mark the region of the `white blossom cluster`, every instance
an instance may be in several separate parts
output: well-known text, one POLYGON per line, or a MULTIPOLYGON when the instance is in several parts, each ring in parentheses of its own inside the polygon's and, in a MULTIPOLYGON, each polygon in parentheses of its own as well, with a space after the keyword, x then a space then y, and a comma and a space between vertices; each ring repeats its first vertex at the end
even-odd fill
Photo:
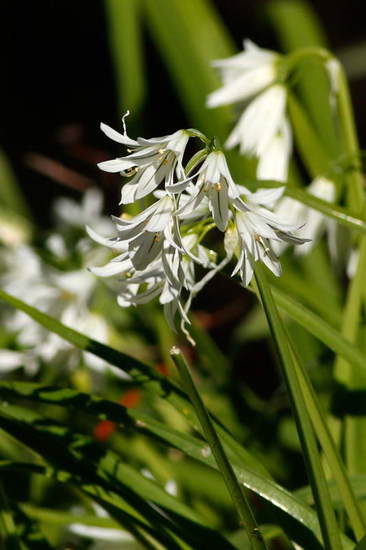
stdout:
MULTIPOLYGON (((229 149, 239 145, 240 153, 258 157, 256 175, 259 180, 269 180, 287 183, 289 165, 292 149, 292 130, 286 109, 287 97, 287 83, 284 77, 285 57, 275 52, 261 48, 249 40, 244 40, 244 51, 229 58, 213 61, 212 65, 219 71, 224 85, 207 97, 207 107, 212 108, 224 105, 237 104, 242 111, 238 121, 224 145, 229 149)), ((302 228, 296 236, 306 237, 308 241, 304 246, 296 249, 297 254, 306 254, 311 250, 325 231, 327 231, 329 248, 332 258, 336 258, 336 226, 334 222, 320 213, 289 197, 283 197, 275 206, 275 211, 279 217, 293 223, 298 223, 302 228)), ((330 178, 320 174, 306 187, 309 193, 327 202, 334 202, 336 198, 336 185, 330 178)), ((337 83, 339 62, 333 57, 325 63, 324 67, 328 75, 331 90, 330 101, 333 105, 337 91, 337 83)), ((286 243, 276 241, 273 248, 278 255, 287 248, 286 243)))
MULTIPOLYGON (((0 284, 3 289, 49 315, 56 318, 66 325, 103 342, 108 342, 108 329, 107 320, 98 313, 91 311, 91 305, 96 286, 96 279, 87 269, 88 263, 103 260, 107 255, 101 250, 96 250, 85 236, 85 223, 92 223, 99 231, 107 231, 112 229, 111 221, 101 215, 102 203, 102 194, 96 189, 89 189, 84 196, 81 204, 66 198, 57 199, 55 206, 55 215, 58 227, 46 240, 45 253, 52 259, 51 263, 43 261, 37 249, 26 243, 0 248, 0 284), (70 244, 72 240, 72 254, 77 253, 80 265, 61 269, 56 264, 68 264, 70 260, 70 244), (73 236, 78 233, 80 238, 73 236)), ((56 335, 48 331, 19 310, 3 308, 1 318, 2 326, 6 333, 14 339, 14 345, 0 350, 0 376, 23 366, 28 376, 34 375, 43 363, 51 364, 56 369, 71 370, 82 363, 96 371, 104 371, 107 366, 104 361, 87 352, 81 352, 56 335)))
POLYGON ((122 186, 121 204, 125 205, 140 199, 149 205, 132 218, 124 212, 120 217, 113 217, 117 236, 110 238, 103 237, 89 228, 89 235, 98 242, 117 251, 118 255, 102 267, 92 267, 90 271, 102 277, 118 276, 120 283, 118 302, 123 307, 144 303, 157 296, 164 307, 166 317, 171 327, 175 328, 175 317, 178 312, 182 318, 181 328, 187 334, 185 324, 189 322, 187 315, 192 298, 216 272, 228 264, 235 254, 237 261, 232 274, 239 273, 244 285, 248 285, 252 278, 255 261, 262 261, 275 275, 280 276, 281 266, 272 248, 273 241, 300 244, 307 240, 294 235, 299 225, 273 213, 270 208, 282 195, 284 188, 262 189, 254 193, 235 183, 230 173, 224 153, 202 136, 205 147, 191 160, 185 161, 185 151, 189 139, 200 135, 196 130, 180 130, 171 135, 158 138, 133 140, 127 134, 124 117, 123 121, 124 131, 122 135, 103 123, 100 127, 108 137, 128 147, 128 154, 99 164, 100 169, 111 172, 120 172, 123 176, 132 178, 122 186), (215 228, 224 235, 224 256, 220 263, 217 259, 218 254, 205 247, 203 241, 206 233, 215 228))

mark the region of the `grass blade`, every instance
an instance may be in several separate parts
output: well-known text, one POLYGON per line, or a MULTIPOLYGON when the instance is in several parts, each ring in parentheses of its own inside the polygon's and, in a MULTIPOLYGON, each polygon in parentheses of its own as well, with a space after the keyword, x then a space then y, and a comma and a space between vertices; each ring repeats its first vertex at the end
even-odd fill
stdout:
POLYGON ((228 125, 230 121, 230 110, 225 108, 218 109, 212 112, 205 109, 206 96, 211 91, 219 86, 219 80, 210 64, 211 60, 231 56, 234 52, 234 48, 228 35, 210 2, 206 0, 197 0, 193 3, 182 0, 145 0, 145 7, 148 26, 173 79, 179 96, 192 123, 205 133, 211 136, 215 135, 222 139, 226 138, 228 125), (197 75, 193 83, 192 75, 197 75))
POLYGON ((271 331, 283 374, 287 387, 303 451, 309 477, 320 522, 325 548, 331 550, 338 550, 342 548, 336 519, 321 463, 314 432, 309 418, 301 388, 291 360, 286 334, 280 317, 273 299, 270 287, 266 280, 261 265, 257 265, 255 275, 259 294, 271 331))
POLYGON ((109 42, 117 81, 118 103, 119 111, 122 113, 129 109, 135 116, 141 107, 145 97, 145 73, 143 59, 141 29, 141 21, 142 15, 141 11, 142 5, 140 0, 107 0, 104 4, 106 10, 109 42))
MULTIPOLYGON (((75 390, 52 387, 44 387, 39 384, 28 382, 1 381, 0 386, 0 397, 8 401, 15 399, 19 399, 37 403, 48 403, 74 409, 82 408, 84 412, 129 426, 131 421, 136 422, 135 429, 151 438, 157 438, 166 445, 177 449, 192 458, 209 467, 217 470, 217 465, 212 455, 208 455, 206 446, 197 438, 185 433, 179 432, 143 413, 135 409, 125 409, 121 406, 95 396, 80 393, 75 390)), ((283 519, 291 518, 290 529, 293 525, 290 536, 304 547, 318 548, 320 544, 315 541, 321 537, 319 524, 315 513, 302 502, 282 487, 249 467, 244 467, 240 464, 233 462, 233 468, 241 484, 266 500, 271 506, 271 511, 280 510, 285 514, 279 520, 281 525, 283 519)), ((0 467, 6 468, 15 465, 8 461, 1 461, 0 467)))
POLYGON ((249 504, 239 484, 233 469, 227 457, 204 404, 194 383, 187 364, 181 352, 178 348, 172 348, 171 355, 184 385, 193 405, 208 443, 214 455, 217 464, 230 494, 243 526, 248 536, 252 550, 266 550, 266 545, 260 532, 249 504))
POLYGON ((322 448, 328 464, 339 490, 339 492, 343 500, 344 508, 347 512, 354 532, 357 539, 360 539, 365 534, 366 528, 366 523, 347 474, 341 458, 329 430, 307 373, 301 362, 300 358, 291 345, 291 351, 293 359, 293 364, 304 398, 313 426, 315 432, 322 448))

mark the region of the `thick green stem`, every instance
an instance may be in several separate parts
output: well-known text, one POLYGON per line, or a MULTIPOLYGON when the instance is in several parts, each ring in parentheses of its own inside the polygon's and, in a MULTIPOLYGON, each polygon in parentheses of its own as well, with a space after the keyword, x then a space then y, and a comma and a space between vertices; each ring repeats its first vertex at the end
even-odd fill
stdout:
POLYGON ((255 270, 256 281, 262 303, 273 338, 282 372, 288 391, 294 415, 308 473, 324 541, 324 545, 327 550, 338 550, 342 548, 339 531, 331 501, 330 495, 321 463, 315 436, 299 381, 293 363, 286 333, 276 306, 262 266, 258 263, 255 270))
POLYGON ((195 385, 188 366, 179 348, 173 347, 171 351, 171 355, 181 378, 185 389, 191 401, 196 413, 204 434, 217 463, 218 467, 222 474, 226 485, 239 515, 242 525, 246 532, 253 550, 264 550, 267 548, 257 524, 249 504, 243 492, 212 423, 206 408, 195 385))

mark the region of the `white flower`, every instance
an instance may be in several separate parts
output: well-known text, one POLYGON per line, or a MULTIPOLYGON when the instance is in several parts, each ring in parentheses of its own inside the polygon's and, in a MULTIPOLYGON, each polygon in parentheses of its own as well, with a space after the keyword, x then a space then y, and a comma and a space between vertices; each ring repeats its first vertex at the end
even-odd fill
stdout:
POLYGON ((287 119, 284 119, 280 128, 277 133, 273 135, 266 148, 259 157, 259 161, 257 167, 257 178, 260 180, 272 180, 282 182, 287 181, 289 160, 292 148, 292 133, 287 119))
MULTIPOLYGON (((283 217, 294 223, 298 221, 301 227, 301 229, 295 233, 299 236, 308 240, 301 248, 295 250, 297 254, 302 255, 310 252, 314 246, 319 240, 326 229, 332 238, 336 223, 317 210, 310 208, 304 204, 294 199, 287 197, 283 197, 279 202, 276 208, 276 213, 279 217, 283 217)), ((307 191, 318 198, 328 202, 334 202, 336 191, 335 184, 330 180, 324 177, 318 177, 308 186, 307 191)), ((287 246, 286 243, 275 243, 275 249, 278 254, 282 253, 287 246)))
POLYGON ((246 100, 255 95, 275 81, 277 74, 276 64, 280 57, 277 53, 260 48, 249 40, 244 40, 244 51, 236 55, 226 59, 213 61, 213 66, 219 69, 224 83, 223 87, 213 92, 208 96, 207 103, 207 107, 215 107, 240 101, 246 100))
POLYGON ((293 232, 300 228, 298 223, 292 224, 287 222, 264 207, 272 205, 274 200, 283 192, 285 188, 278 188, 269 190, 260 190, 256 193, 251 193, 244 189, 245 196, 244 200, 240 198, 233 201, 237 210, 235 217, 235 225, 238 237, 238 243, 240 252, 238 261, 232 275, 239 271, 245 287, 249 284, 253 276, 254 262, 261 261, 278 277, 281 273, 281 266, 272 248, 272 241, 283 241, 295 244, 302 244, 307 240, 297 237, 293 232))
MULTIPOLYGON (((208 155, 200 168, 198 172, 198 179, 196 185, 197 189, 194 195, 188 200, 184 200, 183 205, 179 208, 178 213, 187 216, 195 213, 205 197, 208 199, 209 208, 215 223, 220 231, 225 231, 230 214, 230 201, 238 197, 238 191, 229 171, 224 154, 220 150, 215 150, 208 155)), ((182 189, 182 185, 178 184, 167 188, 173 192, 177 192, 182 189)))
POLYGON ((210 107, 250 100, 224 145, 229 149, 239 145, 241 154, 253 155, 259 158, 257 173, 258 179, 275 179, 279 181, 287 181, 288 165, 292 147, 291 130, 286 115, 286 100, 287 92, 285 86, 276 82, 278 71, 277 65, 280 59, 280 55, 270 51, 261 49, 249 41, 244 42, 245 51, 233 57, 215 62, 214 65, 220 69, 224 83, 223 87, 209 95, 207 105, 210 107))
POLYGON ((231 148, 239 144, 241 152, 245 152, 259 156, 264 152, 272 138, 281 128, 284 117, 286 98, 286 90, 283 86, 278 84, 270 87, 255 98, 244 111, 234 129, 227 140, 226 147, 231 148))
POLYGON ((127 204, 144 197, 153 191, 164 181, 168 185, 173 184, 175 174, 178 179, 184 179, 184 172, 182 164, 182 160, 189 136, 185 130, 180 130, 170 135, 157 138, 145 139, 140 137, 135 140, 128 137, 125 129, 124 134, 120 134, 102 122, 101 129, 110 138, 129 147, 130 155, 98 163, 99 168, 108 172, 119 172, 124 176, 133 176, 131 180, 122 187, 121 204, 127 204))

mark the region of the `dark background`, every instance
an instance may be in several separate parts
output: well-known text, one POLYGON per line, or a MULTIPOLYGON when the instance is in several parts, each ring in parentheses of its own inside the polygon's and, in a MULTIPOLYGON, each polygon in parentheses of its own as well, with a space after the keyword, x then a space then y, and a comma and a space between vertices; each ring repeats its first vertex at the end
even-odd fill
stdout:
MULTIPOLYGON (((3 55, 2 67, 1 142, 33 211, 41 226, 50 224, 50 199, 59 194, 79 195, 78 191, 94 183, 103 188, 107 198, 107 208, 110 212, 119 193, 119 180, 102 173, 94 167, 97 161, 107 158, 114 151, 99 130, 99 123, 102 119, 112 126, 118 126, 121 113, 118 113, 114 78, 107 37, 104 5, 103 1, 92 0, 66 1, 54 0, 25 2, 9 1, 2 3, 1 51, 3 55)), ((146 64, 150 84, 146 103, 141 116, 141 130, 147 135, 162 135, 189 124, 176 98, 165 69, 146 31, 145 36, 146 64)), ((355 0, 340 1, 316 0, 311 3, 319 15, 327 33, 330 47, 340 54, 348 46, 360 43, 366 38, 366 29, 362 2, 355 0)), ((276 39, 263 14, 264 1, 246 0, 216 0, 215 4, 239 48, 243 37, 249 37, 264 47, 276 48, 276 39)), ((365 143, 366 131, 365 77, 352 78, 351 89, 356 111, 361 142, 365 143)))

